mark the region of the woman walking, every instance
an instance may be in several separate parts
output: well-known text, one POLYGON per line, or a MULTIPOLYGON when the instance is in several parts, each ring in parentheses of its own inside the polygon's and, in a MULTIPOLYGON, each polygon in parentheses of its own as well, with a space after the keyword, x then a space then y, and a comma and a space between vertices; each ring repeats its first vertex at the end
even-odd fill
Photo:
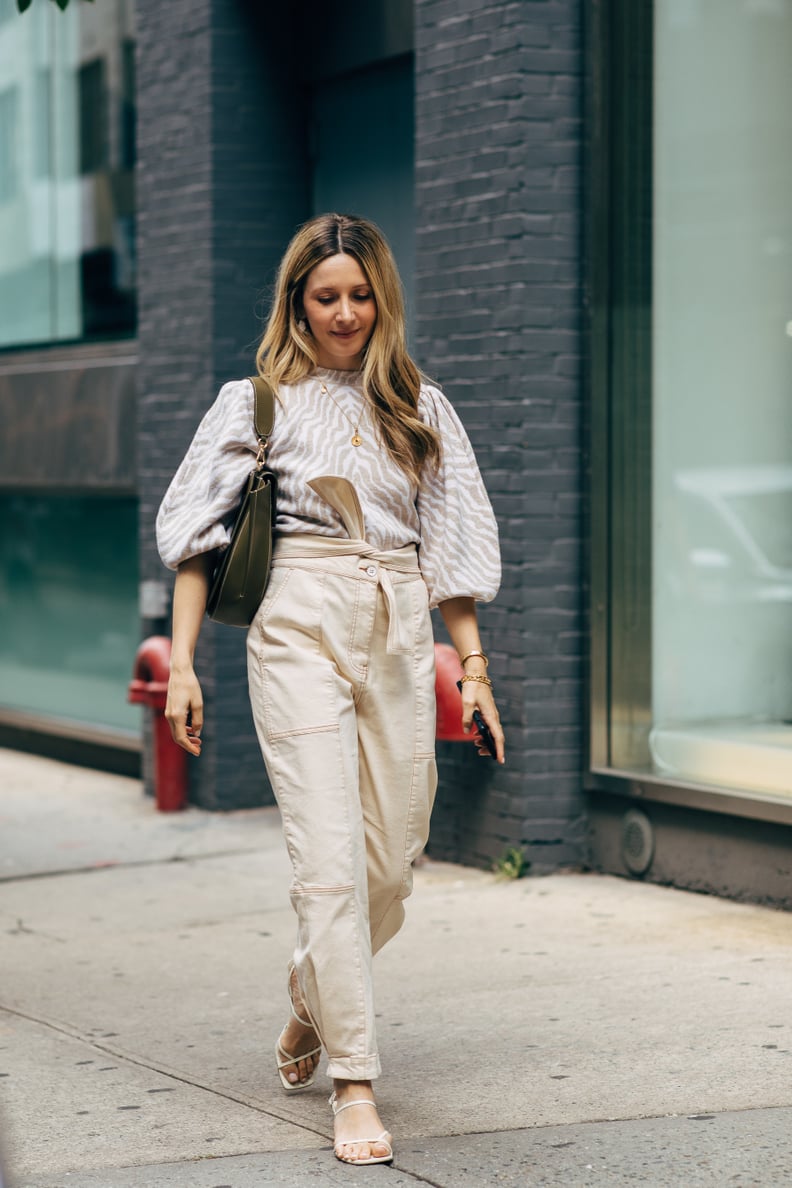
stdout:
MULTIPOLYGON (((392 1158, 391 1138, 378 1116, 371 1083, 380 1075, 371 976, 371 958, 400 928, 412 882, 412 863, 426 843, 436 783, 434 752, 434 657, 429 608, 438 606, 463 665, 463 719, 468 728, 477 708, 495 737, 498 761, 504 762, 504 741, 476 620, 475 600, 492 600, 500 582, 497 528, 468 439, 450 404, 438 389, 424 381, 406 350, 401 288, 393 257, 379 230, 366 220, 333 214, 317 217, 300 229, 285 252, 257 365, 278 396, 267 462, 278 478, 276 533, 270 582, 247 639, 251 707, 266 767, 280 810, 292 869, 291 900, 298 919, 297 940, 287 980, 292 1014, 276 1045, 277 1070, 284 1090, 293 1093, 312 1084, 322 1047, 328 1054, 337 1158, 352 1164, 386 1162, 392 1158)), ((233 514, 256 452, 252 384, 244 379, 226 384, 203 421, 164 499, 156 523, 163 562, 178 571, 174 593, 172 663, 166 712, 174 739, 192 755, 200 755, 204 707, 192 662, 217 549, 226 547, 233 514)))

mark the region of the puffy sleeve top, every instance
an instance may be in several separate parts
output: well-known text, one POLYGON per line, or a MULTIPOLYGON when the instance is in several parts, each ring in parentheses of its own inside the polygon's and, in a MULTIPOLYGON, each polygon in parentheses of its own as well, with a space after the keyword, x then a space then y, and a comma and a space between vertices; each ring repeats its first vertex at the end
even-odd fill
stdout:
MULTIPOLYGON (((279 388, 267 462, 278 478, 276 532, 346 536, 339 514, 307 485, 310 480, 326 475, 340 475, 355 485, 365 520, 367 541, 380 551, 414 543, 418 547, 419 561, 432 606, 458 595, 485 601, 493 599, 501 583, 497 526, 470 443, 456 412, 439 389, 424 384, 419 395, 419 416, 440 433, 443 457, 437 470, 425 466, 419 486, 412 483, 378 439, 374 419, 364 396, 361 373, 317 369, 302 381, 279 388), (358 447, 350 443, 355 431, 363 441, 358 447)), ((253 424, 254 396, 252 385, 247 379, 226 383, 201 422, 193 440, 162 501, 157 518, 157 543, 164 565, 174 569, 188 557, 227 546, 240 494, 255 460, 257 446, 253 424)))

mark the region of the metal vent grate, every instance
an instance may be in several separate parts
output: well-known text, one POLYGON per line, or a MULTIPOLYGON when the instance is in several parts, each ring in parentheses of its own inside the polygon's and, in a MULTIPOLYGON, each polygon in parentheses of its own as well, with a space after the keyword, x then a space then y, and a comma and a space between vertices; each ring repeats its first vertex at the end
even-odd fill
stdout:
POLYGON ((638 875, 643 874, 650 868, 654 855, 654 832, 650 821, 642 811, 630 810, 625 814, 622 824, 622 838, 621 853, 624 864, 631 873, 638 875))

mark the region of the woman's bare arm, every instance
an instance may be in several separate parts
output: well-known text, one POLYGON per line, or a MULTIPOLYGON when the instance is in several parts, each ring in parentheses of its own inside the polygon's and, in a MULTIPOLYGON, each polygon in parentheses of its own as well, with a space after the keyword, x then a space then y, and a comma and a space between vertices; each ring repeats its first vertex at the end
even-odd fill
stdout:
POLYGON ((174 589, 173 608, 172 647, 167 702, 165 712, 174 740, 190 754, 197 756, 201 753, 201 732, 203 725, 203 702, 201 688, 194 671, 194 654, 206 605, 213 554, 205 553, 188 559, 179 566, 174 589))

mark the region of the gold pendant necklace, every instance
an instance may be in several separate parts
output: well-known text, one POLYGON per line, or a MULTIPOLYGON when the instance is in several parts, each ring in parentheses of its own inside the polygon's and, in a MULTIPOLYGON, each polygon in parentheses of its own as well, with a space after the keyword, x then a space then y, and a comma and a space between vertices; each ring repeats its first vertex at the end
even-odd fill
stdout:
POLYGON ((362 412, 357 424, 355 424, 338 402, 335 399, 323 381, 320 381, 320 386, 323 393, 329 397, 339 410, 352 426, 354 431, 350 441, 352 446, 358 447, 364 442, 359 433, 360 420, 362 419, 362 412))

